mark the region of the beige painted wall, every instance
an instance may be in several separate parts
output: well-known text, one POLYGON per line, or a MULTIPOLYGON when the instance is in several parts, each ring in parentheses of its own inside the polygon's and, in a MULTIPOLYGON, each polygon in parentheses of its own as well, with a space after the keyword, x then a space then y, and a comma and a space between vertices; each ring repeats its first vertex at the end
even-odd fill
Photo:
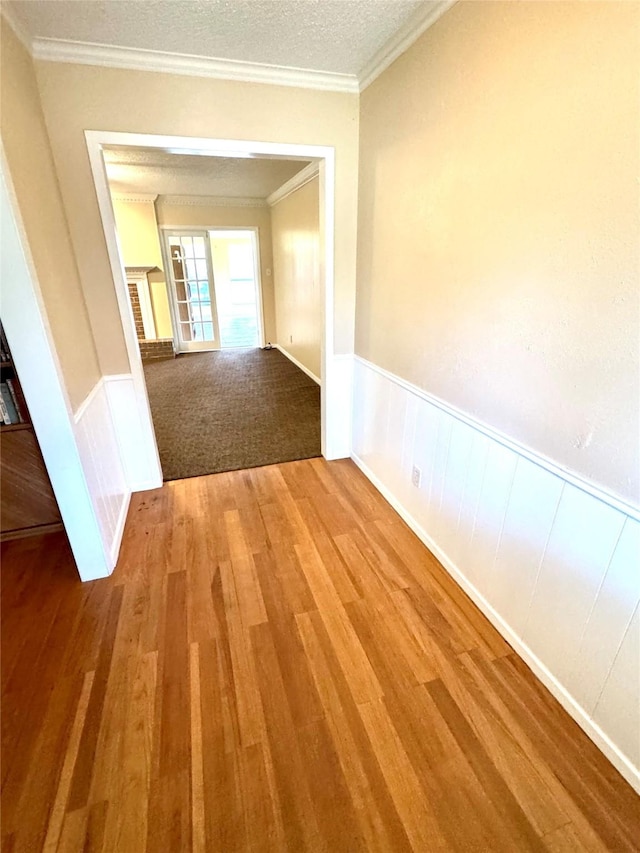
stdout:
POLYGON ((73 253, 67 224, 39 98, 33 64, 26 50, 3 19, 0 27, 1 47, 1 109, 0 129, 7 163, 36 271, 49 324, 72 408, 76 410, 100 378, 100 371, 78 272, 73 253))
POLYGON ((156 325, 156 334, 158 338, 172 338, 173 334, 169 304, 163 269, 163 260, 159 240, 154 201, 133 202, 114 196, 112 200, 120 246, 125 266, 157 266, 161 272, 153 272, 148 275, 150 293, 156 325))
POLYGON ((336 330, 335 352, 352 351, 355 302, 355 279, 358 147, 358 95, 346 94, 138 71, 94 67, 62 63, 36 62, 44 110, 72 235, 101 364, 105 372, 126 372, 129 368, 84 138, 85 129, 185 135, 334 146, 336 151, 336 330))
POLYGON ((319 275, 319 179, 315 178, 271 208, 273 243, 277 342, 317 377, 321 377, 321 341, 323 321, 319 275))
POLYGON ((624 497, 638 500, 639 356, 639 220, 640 98, 639 5, 635 3, 459 2, 362 94, 356 352, 502 431, 553 460, 624 497))
POLYGON ((157 228, 154 201, 132 202, 117 196, 112 196, 113 206, 121 249, 126 266, 148 266, 155 265, 162 269, 163 262, 157 228))
POLYGON ((160 196, 156 204, 157 214, 159 224, 183 228, 194 227, 221 227, 258 228, 265 336, 265 341, 276 342, 275 307, 273 285, 273 270, 271 220, 269 207, 227 206, 171 204, 170 199, 160 196))

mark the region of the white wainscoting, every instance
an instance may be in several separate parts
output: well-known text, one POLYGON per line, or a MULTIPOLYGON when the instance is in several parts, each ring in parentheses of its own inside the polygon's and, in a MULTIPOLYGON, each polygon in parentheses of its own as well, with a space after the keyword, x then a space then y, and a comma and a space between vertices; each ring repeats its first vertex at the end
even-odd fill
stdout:
POLYGON ((351 455, 352 439, 353 361, 353 354, 338 354, 327 358, 325 364, 327 376, 322 386, 322 417, 325 421, 323 430, 324 444, 322 451, 327 460, 347 458, 351 455))
POLYGON ((98 522, 104 550, 108 557, 109 573, 114 569, 117 560, 131 493, 126 476, 106 390, 107 383, 104 376, 95 386, 74 415, 76 441, 90 496, 98 522))
POLYGON ((126 481, 131 492, 142 491, 161 487, 163 482, 155 437, 150 416, 148 416, 148 403, 145 390, 143 399, 137 394, 133 374, 105 375, 104 382, 126 481), (145 409, 147 416, 143 417, 145 409))
POLYGON ((640 792, 640 517, 638 511, 499 434, 356 355, 353 370, 353 459, 556 697, 632 785, 640 792), (421 469, 421 487, 412 486, 412 466, 421 469))
MULTIPOLYGON (((162 480, 154 434, 146 435, 132 374, 102 376, 74 415, 74 428, 79 455, 94 512, 97 519, 109 574, 116 565, 132 492, 161 487, 162 480)), ((104 576, 104 572, 82 578, 87 579, 104 576)))

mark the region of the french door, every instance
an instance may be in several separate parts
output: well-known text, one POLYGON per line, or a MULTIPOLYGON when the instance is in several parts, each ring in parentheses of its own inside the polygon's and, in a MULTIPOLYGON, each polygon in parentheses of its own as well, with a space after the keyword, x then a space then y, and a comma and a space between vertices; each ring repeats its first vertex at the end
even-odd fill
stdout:
POLYGON ((164 231, 165 248, 169 264, 169 273, 178 346, 180 352, 220 349, 220 340, 209 236, 208 231, 186 230, 164 231))

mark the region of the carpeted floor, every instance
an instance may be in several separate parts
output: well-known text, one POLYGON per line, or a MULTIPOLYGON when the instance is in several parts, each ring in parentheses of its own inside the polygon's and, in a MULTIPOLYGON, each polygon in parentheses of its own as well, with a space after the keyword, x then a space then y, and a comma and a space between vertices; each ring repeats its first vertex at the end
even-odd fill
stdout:
POLYGON ((164 478, 170 480, 320 456, 320 388, 277 350, 244 349, 182 355, 175 359, 145 365, 145 374, 164 478))

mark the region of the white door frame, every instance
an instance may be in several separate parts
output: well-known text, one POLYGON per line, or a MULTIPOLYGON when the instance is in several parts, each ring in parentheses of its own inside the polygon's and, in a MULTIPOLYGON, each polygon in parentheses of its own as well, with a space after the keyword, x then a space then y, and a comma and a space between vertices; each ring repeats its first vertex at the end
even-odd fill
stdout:
POLYGON ((323 292, 323 330, 321 352, 321 450, 325 459, 348 457, 350 450, 350 406, 345 404, 350 398, 350 386, 346 387, 346 371, 340 367, 334 356, 334 255, 335 233, 335 150, 333 146, 322 146, 255 141, 87 130, 85 136, 122 323, 141 420, 144 424, 145 440, 153 442, 154 453, 150 454, 157 462, 157 470, 150 473, 150 480, 162 478, 141 360, 130 307, 125 275, 117 241, 115 220, 103 154, 104 146, 115 145, 176 150, 222 157, 249 156, 277 159, 293 159, 319 162, 320 196, 321 284, 323 292))
MULTIPOLYGON (((221 231, 227 231, 236 232, 243 231, 251 234, 254 254, 254 278, 256 285, 258 332, 259 346, 264 347, 266 341, 264 327, 264 314, 261 269, 261 251, 259 231, 258 226, 233 226, 229 225, 219 226, 193 226, 194 230, 198 229, 210 232, 221 231)), ((157 227, 161 233, 160 239, 161 245, 164 243, 164 231, 175 231, 185 227, 188 231, 190 226, 161 225, 157 227)), ((215 269, 213 273, 215 289, 215 269)))
POLYGON ((165 290, 170 313, 174 351, 177 354, 180 350, 180 340, 178 328, 178 319, 176 315, 173 294, 173 289, 168 271, 171 260, 167 255, 164 236, 159 226, 158 229, 158 238, 165 272, 164 276, 165 282, 165 290))

